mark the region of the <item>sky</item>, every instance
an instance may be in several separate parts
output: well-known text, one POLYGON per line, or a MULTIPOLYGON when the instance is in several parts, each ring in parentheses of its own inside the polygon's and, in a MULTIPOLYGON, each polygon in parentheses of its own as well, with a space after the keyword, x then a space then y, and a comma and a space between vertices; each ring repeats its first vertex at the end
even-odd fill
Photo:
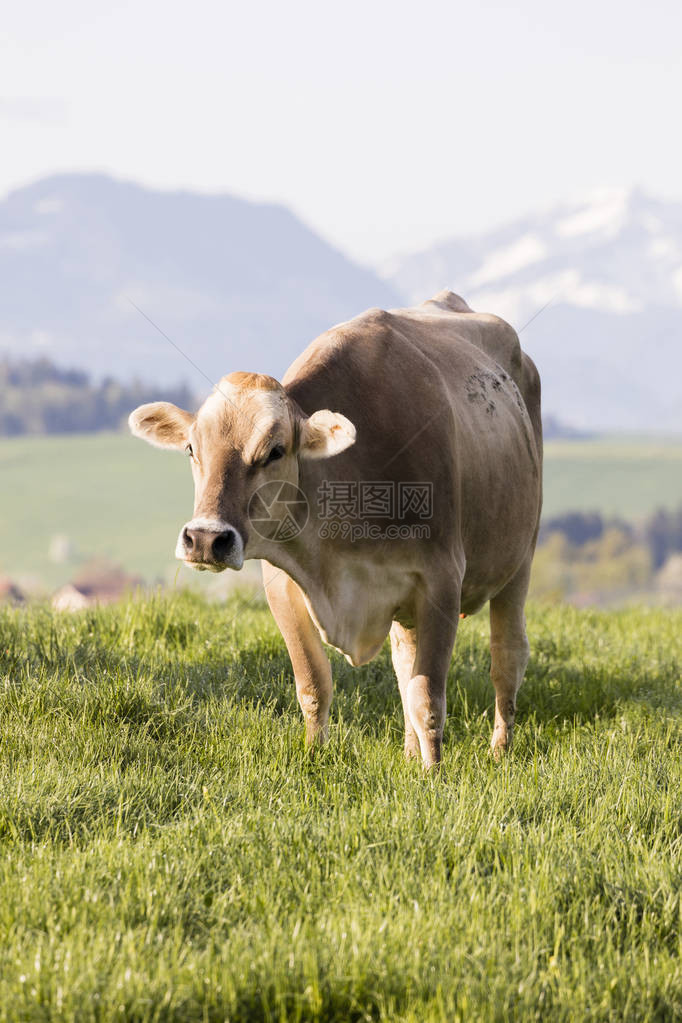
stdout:
POLYGON ((585 0, 557 6, 544 0, 438 2, 289 0, 285 3, 145 0, 107 4, 85 0, 31 1, 4 11, 0 31, 0 194, 56 171, 102 171, 154 187, 219 192, 284 203, 332 243, 363 264, 374 265, 448 237, 474 234, 599 187, 639 186, 657 196, 682 199, 682 143, 680 139, 682 4, 677 0, 649 0, 646 4, 585 0))

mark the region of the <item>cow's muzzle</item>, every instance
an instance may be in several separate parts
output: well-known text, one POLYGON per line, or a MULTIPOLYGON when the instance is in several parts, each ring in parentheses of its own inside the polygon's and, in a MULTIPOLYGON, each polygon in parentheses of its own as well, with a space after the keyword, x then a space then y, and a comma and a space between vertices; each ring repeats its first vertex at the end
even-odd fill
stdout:
POLYGON ((244 559, 244 545, 239 532, 229 524, 220 520, 194 519, 186 524, 180 532, 176 548, 176 557, 184 561, 189 567, 199 570, 221 571, 229 567, 236 570, 241 569, 244 559))

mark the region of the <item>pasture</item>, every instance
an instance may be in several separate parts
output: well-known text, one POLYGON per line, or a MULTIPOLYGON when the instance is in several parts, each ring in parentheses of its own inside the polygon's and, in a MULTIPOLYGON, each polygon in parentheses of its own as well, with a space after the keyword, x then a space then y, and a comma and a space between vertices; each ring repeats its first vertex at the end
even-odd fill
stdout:
MULTIPOLYGON (((183 455, 155 450, 123 433, 0 439, 0 471, 4 496, 0 508, 0 574, 34 578, 50 588, 69 579, 80 561, 94 556, 104 557, 149 580, 160 578, 172 582, 178 569, 173 554, 179 526, 191 515, 193 491, 189 468, 183 455), (70 562, 54 563, 48 559, 51 538, 58 534, 69 538, 75 553, 70 562)), ((589 441, 552 441, 545 448, 545 514, 549 516, 571 510, 594 510, 631 519, 648 514, 660 506, 673 508, 682 502, 682 442, 653 440, 597 440, 589 441)), ((183 571, 183 582, 190 582, 190 574, 183 571)))
POLYGON ((359 671, 335 656, 336 690, 329 746, 313 756, 306 754, 284 645, 266 608, 236 595, 222 607, 186 593, 68 615, 39 606, 0 610, 0 837, 0 1021, 324 1021, 675 1020, 682 1016, 682 688, 682 613, 648 609, 608 613, 531 607, 528 628, 534 655, 520 697, 515 751, 499 766, 488 755, 492 706, 484 613, 462 622, 450 678, 443 772, 434 778, 402 760, 402 712, 387 653, 359 671))

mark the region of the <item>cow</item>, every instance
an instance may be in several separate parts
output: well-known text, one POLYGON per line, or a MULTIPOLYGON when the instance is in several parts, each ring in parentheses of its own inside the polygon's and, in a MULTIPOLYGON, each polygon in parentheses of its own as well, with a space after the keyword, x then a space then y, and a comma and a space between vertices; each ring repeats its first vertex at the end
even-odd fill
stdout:
POLYGON ((489 604, 491 667, 496 709, 491 744, 496 759, 511 747, 517 696, 529 658, 524 609, 542 502, 542 438, 539 374, 511 326, 497 316, 474 312, 461 297, 445 290, 417 307, 388 311, 372 309, 321 334, 292 364, 281 383, 267 375, 239 372, 223 377, 195 415, 163 401, 140 406, 129 417, 131 433, 157 446, 188 453, 195 486, 194 514, 180 531, 175 555, 192 569, 239 570, 246 559, 261 559, 266 596, 290 655, 308 746, 325 742, 332 695, 332 674, 324 643, 338 649, 355 667, 373 659, 388 635, 404 713, 406 757, 420 757, 427 770, 441 762, 448 672, 459 620, 489 604))

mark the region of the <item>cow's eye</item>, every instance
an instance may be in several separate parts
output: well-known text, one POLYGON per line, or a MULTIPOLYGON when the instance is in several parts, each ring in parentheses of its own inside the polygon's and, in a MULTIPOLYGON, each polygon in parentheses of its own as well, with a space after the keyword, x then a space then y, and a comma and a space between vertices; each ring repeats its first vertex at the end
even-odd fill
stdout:
POLYGON ((185 448, 185 452, 189 457, 193 457, 193 451, 192 444, 188 443, 185 448))
POLYGON ((264 464, 267 465, 273 462, 282 458, 285 452, 283 445, 275 445, 271 450, 265 460, 264 464))

